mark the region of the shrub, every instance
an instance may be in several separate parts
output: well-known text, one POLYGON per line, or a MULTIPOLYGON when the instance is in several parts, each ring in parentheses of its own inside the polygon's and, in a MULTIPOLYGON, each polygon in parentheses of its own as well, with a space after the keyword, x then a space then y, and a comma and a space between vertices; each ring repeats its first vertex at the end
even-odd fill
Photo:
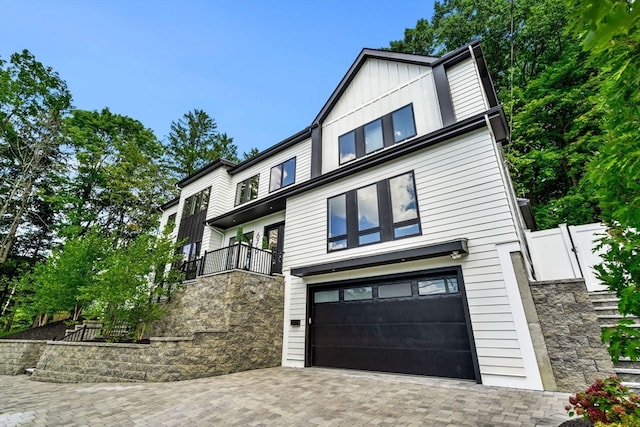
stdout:
POLYGON ((620 379, 614 376, 604 379, 597 379, 586 391, 577 393, 569 398, 570 405, 566 405, 565 409, 567 410, 570 416, 576 415, 581 416, 589 420, 593 423, 601 422, 605 424, 620 422, 623 418, 636 419, 640 416, 640 397, 630 392, 626 386, 622 385, 620 379))

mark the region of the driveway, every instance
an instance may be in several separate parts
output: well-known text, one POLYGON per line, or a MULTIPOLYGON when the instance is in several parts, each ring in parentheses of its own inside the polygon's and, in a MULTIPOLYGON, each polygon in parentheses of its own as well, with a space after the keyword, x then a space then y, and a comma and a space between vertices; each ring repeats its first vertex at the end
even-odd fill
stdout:
POLYGON ((316 368, 299 369, 283 368, 269 368, 210 378, 168 383, 129 383, 71 384, 44 383, 30 380, 27 376, 0 376, 0 426, 104 426, 127 425, 150 426, 224 426, 228 425, 249 426, 371 426, 468 426, 483 427, 506 426, 557 426, 568 418, 563 408, 569 395, 565 393, 540 392, 482 386, 472 382, 412 376, 316 368))

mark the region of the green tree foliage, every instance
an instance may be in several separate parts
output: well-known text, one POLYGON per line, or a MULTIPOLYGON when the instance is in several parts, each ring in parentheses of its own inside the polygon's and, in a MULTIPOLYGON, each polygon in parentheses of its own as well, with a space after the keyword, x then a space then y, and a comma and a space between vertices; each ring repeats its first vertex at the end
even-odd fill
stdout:
POLYGON ((86 315, 100 319, 108 330, 122 324, 132 327, 132 337, 140 339, 150 322, 157 319, 161 312, 156 303, 158 296, 168 296, 182 279, 181 273, 173 270, 165 272, 165 266, 178 261, 180 257, 176 250, 177 246, 166 234, 158 237, 148 233, 140 234, 134 239, 124 242, 116 237, 103 235, 99 229, 93 228, 80 237, 68 238, 62 250, 58 250, 44 262, 37 265, 32 272, 19 279, 23 302, 22 306, 28 308, 39 324, 44 324, 51 315, 58 312, 73 312, 75 320, 83 310, 86 315))
MULTIPOLYGON (((607 250, 603 264, 597 267, 600 279, 620 296, 619 311, 623 314, 640 315, 640 70, 640 7, 632 0, 576 0, 569 3, 574 9, 572 28, 579 35, 593 65, 601 70, 602 78, 600 86, 594 97, 602 114, 604 131, 603 143, 588 167, 588 177, 592 184, 601 209, 604 222, 610 227, 609 236, 601 242, 607 250)), ((640 358, 640 333, 625 320, 603 336, 609 342, 611 355, 616 360, 621 356, 627 356, 636 360, 640 358)))
MULTIPOLYGON (((56 72, 37 61, 28 50, 11 55, 9 63, 0 58, 0 177, 0 260, 0 264, 4 263, 10 255, 17 235, 27 227, 37 241, 45 239, 49 233, 48 222, 52 220, 52 213, 44 198, 52 189, 50 184, 56 180, 52 177, 60 168, 60 131, 63 118, 70 108, 71 96, 65 83, 56 72)), ((35 252, 39 254, 42 247, 35 247, 35 252)))
POLYGON ((243 161, 248 160, 252 158, 257 156, 260 152, 257 147, 253 147, 247 152, 243 152, 243 161))
POLYGON ((60 228, 63 236, 85 235, 92 227, 99 227, 104 235, 114 233, 122 239, 130 239, 156 227, 158 214, 156 208, 166 194, 167 182, 161 163, 164 149, 151 130, 135 119, 112 113, 106 108, 101 111, 74 110, 63 126, 70 160, 69 170, 62 188, 55 199, 58 207, 64 214, 60 228))
POLYGON ((564 222, 572 224, 594 221, 599 215, 589 184, 584 178, 586 164, 599 147, 601 131, 598 112, 589 98, 599 83, 596 69, 581 58, 577 37, 566 33, 566 21, 570 8, 566 3, 553 0, 499 0, 493 1, 446 0, 436 2, 431 20, 421 19, 414 29, 406 29, 404 40, 391 42, 390 49, 404 52, 439 55, 475 40, 481 39, 484 53, 501 102, 505 105, 513 127, 512 142, 506 149, 517 194, 531 199, 536 220, 540 228, 548 228, 564 222))
POLYGON ((182 118, 171 123, 171 129, 167 139, 166 147, 167 163, 176 180, 183 178, 193 173, 207 164, 219 158, 238 162, 237 147, 233 142, 233 138, 227 136, 227 134, 218 132, 216 121, 203 110, 195 109, 184 114, 182 118))

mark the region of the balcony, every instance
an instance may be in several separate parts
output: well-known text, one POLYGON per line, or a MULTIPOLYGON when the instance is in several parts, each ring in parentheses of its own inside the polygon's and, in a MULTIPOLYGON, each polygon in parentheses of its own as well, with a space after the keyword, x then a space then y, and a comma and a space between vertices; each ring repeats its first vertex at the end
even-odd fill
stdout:
POLYGON ((185 280, 192 280, 199 276, 208 275, 238 269, 266 275, 272 275, 275 273, 281 273, 281 261, 283 254, 261 249, 242 243, 207 252, 200 258, 190 261, 185 261, 179 269, 185 273, 185 280))

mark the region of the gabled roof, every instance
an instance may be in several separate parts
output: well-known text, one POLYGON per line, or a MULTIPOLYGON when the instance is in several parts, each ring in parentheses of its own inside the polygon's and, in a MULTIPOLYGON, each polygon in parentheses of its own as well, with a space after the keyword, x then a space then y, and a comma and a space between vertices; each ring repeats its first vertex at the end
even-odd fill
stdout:
POLYGON ((347 88, 367 59, 379 59, 407 63, 418 65, 430 66, 440 58, 427 56, 395 52, 390 51, 364 48, 360 53, 318 114, 312 124, 321 123, 347 88))
POLYGON ((230 167, 236 166, 236 163, 220 158, 206 165, 200 169, 196 171, 190 175, 177 182, 176 185, 178 188, 182 188, 186 185, 209 173, 218 168, 223 166, 230 167))

